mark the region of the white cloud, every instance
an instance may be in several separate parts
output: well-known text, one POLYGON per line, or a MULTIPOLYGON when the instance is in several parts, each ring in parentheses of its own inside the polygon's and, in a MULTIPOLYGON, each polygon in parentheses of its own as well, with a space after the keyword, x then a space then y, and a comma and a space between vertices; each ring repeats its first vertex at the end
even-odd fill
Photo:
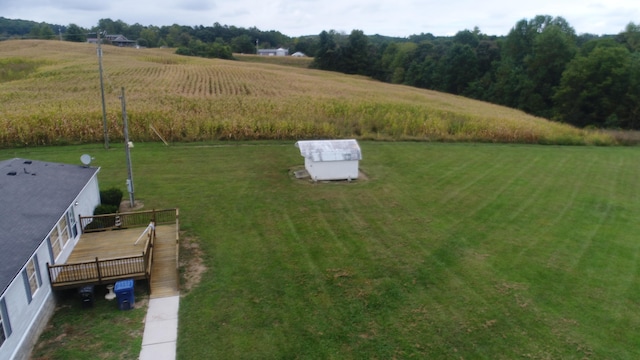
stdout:
POLYGON ((241 27, 256 27, 262 30, 276 30, 290 36, 317 34, 324 30, 334 30, 348 33, 355 29, 361 30, 368 34, 377 34, 393 36, 406 36, 422 33, 432 33, 436 35, 452 35, 461 30, 479 27, 482 32, 491 35, 505 35, 521 19, 530 19, 537 15, 563 16, 578 33, 617 34, 631 21, 640 21, 640 8, 630 0, 591 1, 586 3, 578 0, 539 0, 535 2, 506 2, 502 0, 452 0, 448 1, 422 0, 276 0, 269 2, 261 0, 190 0, 177 2, 172 0, 141 0, 134 2, 119 0, 103 2, 92 2, 76 0, 0 0, 1 16, 12 19, 20 19, 64 25, 74 23, 87 28, 97 25, 99 19, 121 20, 129 24, 155 25, 159 26, 177 24, 191 26, 200 25, 209 26, 216 22, 225 25, 241 27))

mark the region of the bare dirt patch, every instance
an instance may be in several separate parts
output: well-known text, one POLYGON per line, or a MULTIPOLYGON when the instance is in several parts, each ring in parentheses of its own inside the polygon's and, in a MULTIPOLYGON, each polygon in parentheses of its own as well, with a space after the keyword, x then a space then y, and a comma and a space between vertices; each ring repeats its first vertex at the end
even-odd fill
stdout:
POLYGON ((135 298, 135 302, 133 308, 137 308, 135 309, 142 308, 148 308, 149 298, 148 294, 146 294, 142 296, 138 296, 135 298))
POLYGON ((140 200, 134 200, 134 205, 135 206, 131 207, 131 202, 128 198, 127 200, 123 200, 120 204, 119 211, 120 213, 136 211, 141 209, 144 207, 144 203, 140 200))
POLYGON ((203 274, 207 269, 203 261, 203 253, 200 247, 198 239, 194 237, 181 235, 180 248, 180 259, 179 264, 181 276, 180 293, 183 297, 192 289, 199 284, 203 274))

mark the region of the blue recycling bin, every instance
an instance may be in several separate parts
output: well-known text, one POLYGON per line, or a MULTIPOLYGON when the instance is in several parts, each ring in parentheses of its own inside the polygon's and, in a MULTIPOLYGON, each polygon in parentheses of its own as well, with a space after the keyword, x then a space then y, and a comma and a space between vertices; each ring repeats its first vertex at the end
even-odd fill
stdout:
POLYGON ((115 282, 114 290, 117 299, 119 310, 129 310, 133 308, 135 302, 134 291, 134 279, 129 279, 115 282))

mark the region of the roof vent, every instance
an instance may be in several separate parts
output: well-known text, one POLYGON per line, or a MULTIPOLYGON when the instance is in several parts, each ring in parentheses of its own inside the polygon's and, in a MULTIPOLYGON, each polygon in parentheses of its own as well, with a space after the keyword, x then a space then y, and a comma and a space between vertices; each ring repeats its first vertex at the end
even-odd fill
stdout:
POLYGON ((24 161, 24 164, 32 164, 32 161, 31 160, 28 160, 24 161))
POLYGON ((16 171, 12 171, 8 173, 7 174, 7 175, 12 176, 16 176, 17 174, 17 172, 16 171))

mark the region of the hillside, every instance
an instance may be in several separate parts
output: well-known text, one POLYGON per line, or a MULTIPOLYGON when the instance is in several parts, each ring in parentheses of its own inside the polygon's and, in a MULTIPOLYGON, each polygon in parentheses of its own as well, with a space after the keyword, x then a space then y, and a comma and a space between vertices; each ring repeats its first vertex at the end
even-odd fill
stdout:
MULTIPOLYGON (((131 139, 138 141, 157 141, 159 137, 150 129, 151 125, 168 141, 203 141, 223 139, 283 139, 337 137, 396 140, 465 141, 583 144, 610 142, 607 137, 527 115, 519 111, 442 93, 377 82, 366 78, 280 65, 175 56, 173 49, 130 49, 104 45, 103 61, 106 107, 110 138, 114 141, 122 139, 122 120, 121 88, 125 89, 131 139)), ((0 147, 95 142, 103 141, 99 70, 95 44, 52 41, 17 40, 0 42, 0 62, 5 69, 0 89, 0 96, 3 100, 0 147)))

